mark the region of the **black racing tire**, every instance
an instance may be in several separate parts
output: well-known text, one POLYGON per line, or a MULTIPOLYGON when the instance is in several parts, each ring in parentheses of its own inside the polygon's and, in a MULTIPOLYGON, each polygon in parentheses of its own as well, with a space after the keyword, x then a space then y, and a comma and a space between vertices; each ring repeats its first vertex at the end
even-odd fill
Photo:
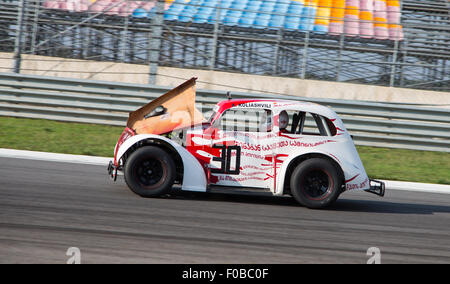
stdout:
POLYGON ((157 197, 169 192, 173 186, 176 174, 176 166, 171 156, 164 150, 156 146, 145 146, 132 153, 125 163, 124 172, 125 180, 129 188, 135 193, 143 197, 157 197))
POLYGON ((339 173, 335 166, 328 160, 321 158, 311 158, 299 164, 294 170, 291 176, 290 182, 291 192, 293 196, 300 204, 309 208, 316 209, 325 208, 335 202, 341 193, 341 181, 339 177, 339 173))

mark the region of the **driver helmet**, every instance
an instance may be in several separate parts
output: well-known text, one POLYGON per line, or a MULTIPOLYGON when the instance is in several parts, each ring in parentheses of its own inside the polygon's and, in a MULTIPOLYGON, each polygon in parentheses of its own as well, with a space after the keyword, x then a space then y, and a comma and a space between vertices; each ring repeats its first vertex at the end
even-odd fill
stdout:
POLYGON ((288 114, 284 109, 279 115, 279 126, 280 130, 285 130, 289 123, 289 118, 288 114))

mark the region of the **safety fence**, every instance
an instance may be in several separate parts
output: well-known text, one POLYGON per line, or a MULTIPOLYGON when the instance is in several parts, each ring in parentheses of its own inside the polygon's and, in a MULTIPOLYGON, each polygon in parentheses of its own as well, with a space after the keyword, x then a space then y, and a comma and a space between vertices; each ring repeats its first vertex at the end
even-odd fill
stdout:
MULTIPOLYGON (((70 79, 29 75, 21 75, 10 73, 0 73, 0 116, 6 116, 48 119, 62 121, 125 126, 129 112, 133 111, 171 89, 166 87, 87 80, 70 79)), ((361 145, 450 152, 450 109, 425 107, 401 104, 300 97, 260 94, 240 93, 232 92, 233 98, 260 98, 302 100, 329 106, 339 114, 357 145, 361 145)), ((226 98, 226 91, 197 90, 197 106, 207 116, 217 102, 226 98)))
MULTIPOLYGON (((448 0, 206 0, 148 0, 142 1, 109 0, 0 0, 0 52, 14 53, 14 64, 0 64, 0 73, 12 70, 17 73, 33 71, 38 75, 52 70, 47 64, 38 64, 27 55, 47 56, 46 63, 64 60, 86 60, 149 65, 148 82, 155 83, 157 70, 161 66, 170 67, 228 71, 248 74, 276 76, 440 91, 450 91, 450 17, 448 0)), ((64 71, 82 75, 84 70, 67 69, 64 71)))

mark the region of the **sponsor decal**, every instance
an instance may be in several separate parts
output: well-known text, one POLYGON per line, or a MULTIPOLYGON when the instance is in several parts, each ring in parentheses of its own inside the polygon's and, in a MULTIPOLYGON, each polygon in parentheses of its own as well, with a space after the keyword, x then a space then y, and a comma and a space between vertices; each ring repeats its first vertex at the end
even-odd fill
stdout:
POLYGON ((268 108, 272 108, 272 104, 270 103, 251 102, 250 102, 246 103, 244 103, 239 105, 239 107, 248 108, 263 108, 267 109, 268 108))
POLYGON ((289 144, 290 146, 299 147, 316 147, 325 144, 335 142, 337 141, 331 140, 324 140, 326 141, 321 141, 313 143, 309 143, 298 141, 290 141, 289 144))
POLYGON ((231 138, 235 139, 244 137, 248 138, 246 137, 256 140, 261 140, 272 139, 277 137, 277 135, 273 133, 269 133, 265 134, 266 133, 260 133, 256 134, 251 132, 247 132, 238 131, 234 132, 227 132, 223 133, 223 138, 231 138))
POLYGON ((259 177, 252 176, 248 177, 235 177, 227 175, 221 175, 219 176, 218 177, 219 181, 226 181, 237 182, 241 182, 250 180, 254 180, 265 181, 266 179, 259 177))
POLYGON ((265 172, 252 172, 248 173, 243 172, 240 174, 244 176, 248 176, 263 175, 267 173, 265 172))
POLYGON ((351 190, 362 189, 367 188, 367 187, 369 183, 369 179, 367 177, 362 183, 352 184, 346 184, 346 188, 347 190, 351 190))
POLYGON ((268 169, 252 165, 243 165, 245 166, 241 166, 241 171, 248 169, 263 171, 264 171, 268 169))

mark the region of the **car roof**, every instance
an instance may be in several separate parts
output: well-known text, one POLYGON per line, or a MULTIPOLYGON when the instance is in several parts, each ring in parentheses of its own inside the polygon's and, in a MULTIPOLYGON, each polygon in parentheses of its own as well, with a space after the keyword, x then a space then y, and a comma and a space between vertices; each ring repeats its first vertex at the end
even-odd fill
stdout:
POLYGON ((222 107, 227 109, 233 107, 242 107, 263 108, 270 109, 275 108, 286 105, 285 104, 302 106, 311 105, 312 103, 300 101, 281 100, 275 99, 231 99, 227 100, 223 100, 217 104, 222 107))
POLYGON ((270 99, 230 99, 222 101, 217 104, 218 108, 217 111, 222 112, 228 109, 233 108, 256 108, 269 109, 273 111, 280 111, 288 109, 291 110, 296 110, 310 112, 319 114, 329 118, 333 118, 337 117, 336 113, 328 107, 316 103, 301 101, 286 100, 270 99))

